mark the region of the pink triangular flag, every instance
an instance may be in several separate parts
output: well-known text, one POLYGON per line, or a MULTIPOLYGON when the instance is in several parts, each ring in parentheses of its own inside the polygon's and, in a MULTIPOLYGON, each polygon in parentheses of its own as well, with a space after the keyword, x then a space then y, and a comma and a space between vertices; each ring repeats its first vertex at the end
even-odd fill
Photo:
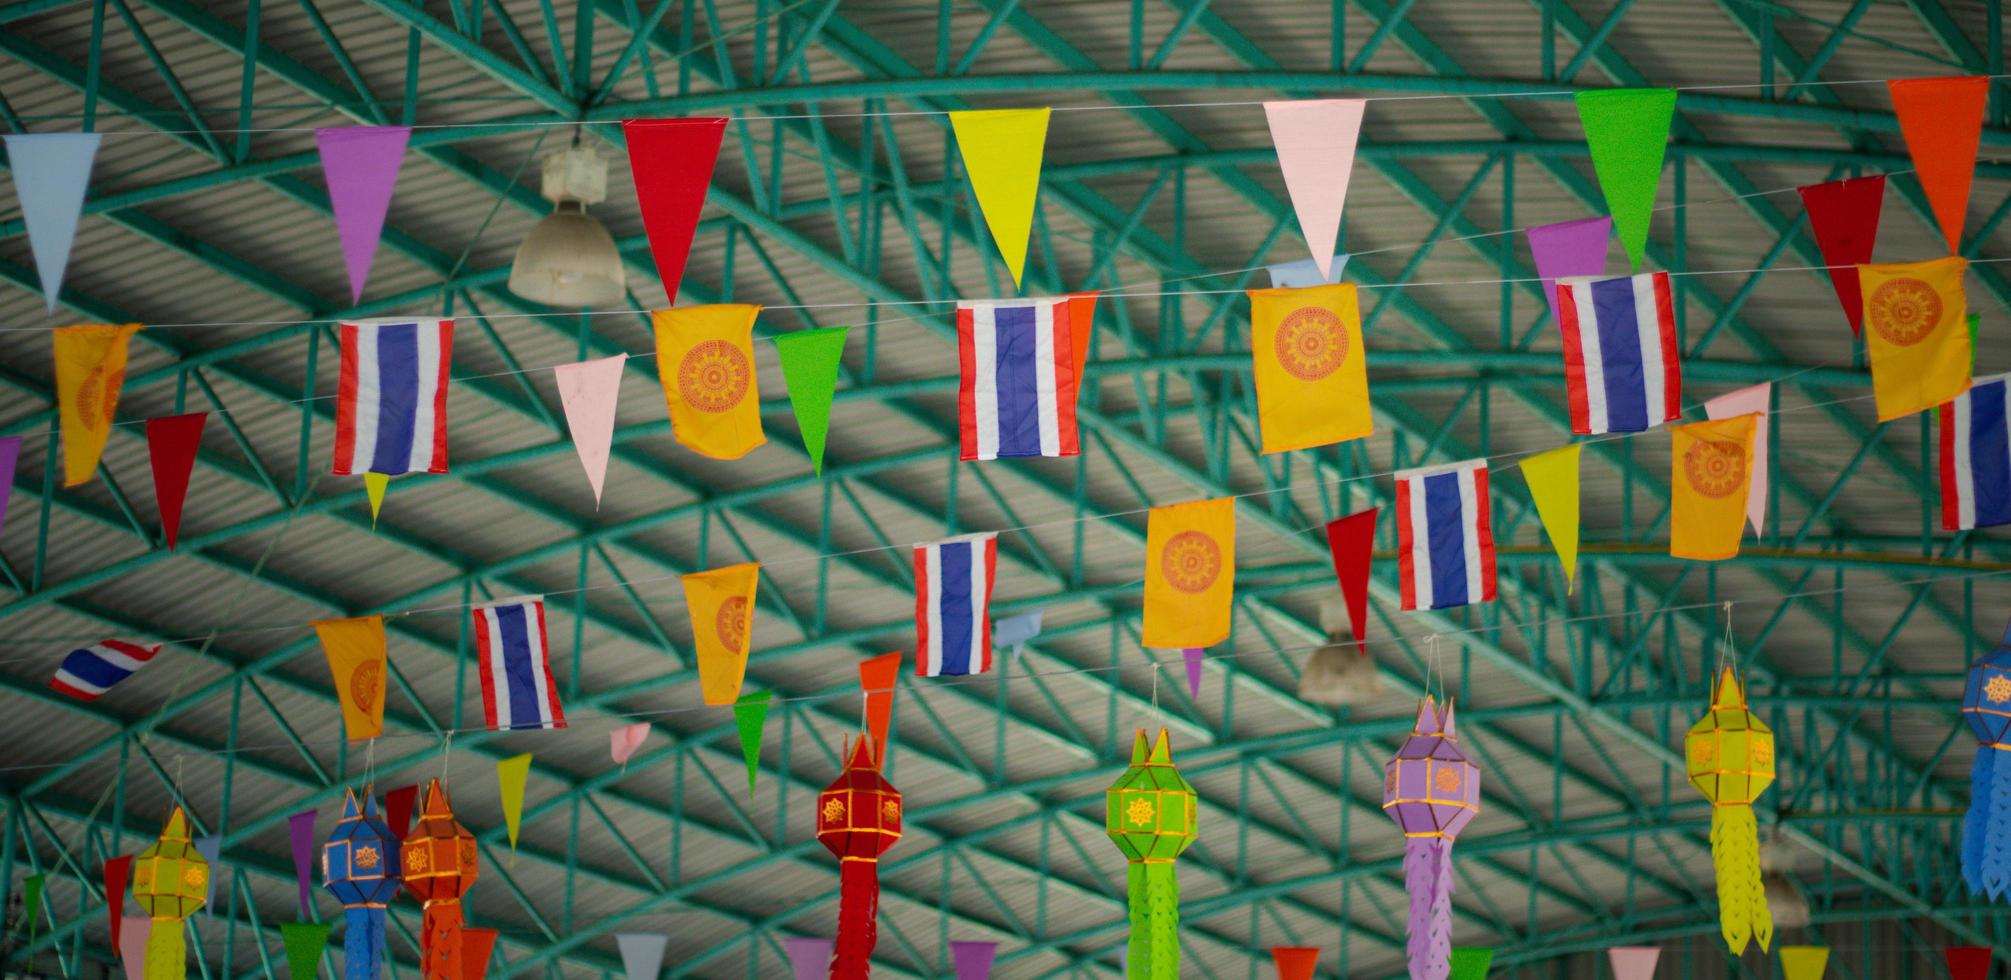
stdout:
POLYGON ((1182 652, 1188 685, 1191 698, 1198 698, 1202 677, 1203 665, 1206 655, 1204 648, 1184 648, 1182 652))
POLYGON ((625 766, 635 752, 647 739, 651 726, 647 723, 636 723, 616 728, 610 733, 612 759, 618 765, 625 766))
POLYGON ((989 941, 951 941, 952 958, 957 980, 988 980, 996 954, 997 943, 989 941))
POLYGON ((367 281, 410 133, 409 127, 393 126, 318 128, 316 138, 331 206, 352 291, 352 303, 359 303, 367 281))
POLYGON ((170 551, 175 549, 185 498, 207 415, 201 412, 153 418, 147 421, 146 433, 157 502, 165 541, 170 551))
POLYGON ((1359 99, 1265 102, 1264 108, 1284 179, 1303 235, 1323 278, 1327 275, 1333 259, 1366 101, 1359 99))
POLYGON ((1614 980, 1650 980, 1654 973, 1660 952, 1658 947, 1615 947, 1608 949, 1614 980))
POLYGON ((816 937, 784 937, 782 941, 795 980, 812 980, 826 976, 832 956, 834 943, 832 939, 816 937))
MULTIPOLYGON (((123 916, 121 922, 121 927, 118 939, 118 949, 126 980, 144 980, 146 975, 144 962, 147 942, 151 931, 152 919, 146 916, 123 916)), ((181 923, 177 922, 171 927, 179 927, 181 923)))
POLYGON ((559 365, 554 368, 563 407, 575 447, 593 490, 597 508, 601 500, 615 419, 621 375, 627 354, 618 354, 607 358, 559 365))
POLYGON ((1765 417, 1770 407, 1771 383, 1761 383, 1708 400, 1705 404, 1707 417, 1714 420, 1755 413, 1762 415, 1754 429, 1752 478, 1748 495, 1747 516, 1756 536, 1762 533, 1766 511, 1768 479, 1768 428, 1765 417))

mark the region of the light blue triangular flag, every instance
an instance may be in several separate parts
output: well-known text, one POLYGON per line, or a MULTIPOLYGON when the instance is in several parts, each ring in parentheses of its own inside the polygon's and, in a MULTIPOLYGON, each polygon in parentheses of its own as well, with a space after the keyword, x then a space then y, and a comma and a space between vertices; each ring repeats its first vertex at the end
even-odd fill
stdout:
POLYGON ((660 974, 667 945, 667 937, 659 934, 622 933, 615 936, 623 962, 627 980, 655 980, 660 974))
POLYGON ((49 313, 55 309, 101 134, 89 133, 7 134, 5 144, 27 233, 49 313))
POLYGON ((994 648, 1011 647, 1015 656, 1023 652, 1024 645, 1040 634, 1043 610, 1037 610, 998 620, 993 625, 992 639, 994 648))
POLYGON ((193 839, 192 844, 208 863, 207 890, 205 909, 212 915, 216 914, 217 904, 215 899, 216 883, 222 876, 223 868, 219 865, 221 838, 217 835, 204 835, 193 839))
POLYGON ((1330 268, 1330 275, 1323 279, 1315 262, 1308 259, 1268 266, 1272 288, 1298 288, 1339 283, 1349 257, 1346 253, 1336 253, 1330 268))

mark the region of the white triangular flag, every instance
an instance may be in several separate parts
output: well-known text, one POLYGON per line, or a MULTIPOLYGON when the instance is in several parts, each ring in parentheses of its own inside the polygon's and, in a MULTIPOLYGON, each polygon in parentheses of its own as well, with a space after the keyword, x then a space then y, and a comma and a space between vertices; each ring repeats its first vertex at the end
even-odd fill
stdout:
POLYGON ((46 309, 53 314, 61 286, 94 161, 102 136, 94 133, 9 134, 4 140, 22 214, 44 296, 46 309))
POLYGON ((1704 406, 1709 419, 1714 420, 1755 413, 1762 415, 1755 427, 1752 449, 1753 468, 1746 515, 1756 535, 1762 534, 1767 504, 1768 472, 1768 428, 1765 417, 1770 407, 1771 383, 1761 383, 1708 400, 1704 406))
POLYGON ((1285 183, 1304 237, 1323 278, 1327 275, 1334 253, 1366 101, 1359 99, 1265 102, 1264 107, 1285 183))

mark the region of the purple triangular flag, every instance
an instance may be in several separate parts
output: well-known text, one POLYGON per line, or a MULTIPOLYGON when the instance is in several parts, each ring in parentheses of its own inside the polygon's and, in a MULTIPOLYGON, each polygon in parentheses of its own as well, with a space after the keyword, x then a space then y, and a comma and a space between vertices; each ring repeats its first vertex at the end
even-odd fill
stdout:
POLYGON ((93 133, 8 134, 4 140, 22 214, 48 312, 54 312, 89 182, 92 165, 103 136, 93 133))
POLYGON ((833 948, 833 940, 819 937, 784 937, 781 942, 787 953, 795 980, 816 980, 827 976, 833 948))
POLYGON ((316 810, 310 809, 289 815, 288 822, 292 853, 296 870, 300 911, 300 919, 307 920, 310 916, 310 887, 316 810))
POLYGON ((222 875, 223 870, 219 862, 220 858, 221 836, 213 834, 193 838, 192 845, 204 858, 209 866, 205 904, 205 909, 215 916, 217 904, 215 900, 216 882, 222 875))
POLYGON ((1529 227, 1525 231, 1545 299, 1551 311, 1553 323, 1557 319, 1555 281, 1559 278, 1575 276, 1595 276, 1604 274, 1612 223, 1610 215, 1529 227))
POLYGON ((1183 653, 1189 689, 1191 698, 1198 698, 1201 683, 1203 663, 1205 659, 1205 648, 1184 648, 1183 653))
POLYGON ((4 530, 8 502, 10 498, 20 449, 23 441, 21 436, 9 436, 0 439, 0 530, 4 530))
POLYGON ((409 127, 328 127, 315 132, 337 231, 352 290, 352 302, 360 304, 410 133, 409 127))
POLYGON ((951 941, 953 963, 957 980, 988 980, 996 953, 997 943, 989 941, 951 941))

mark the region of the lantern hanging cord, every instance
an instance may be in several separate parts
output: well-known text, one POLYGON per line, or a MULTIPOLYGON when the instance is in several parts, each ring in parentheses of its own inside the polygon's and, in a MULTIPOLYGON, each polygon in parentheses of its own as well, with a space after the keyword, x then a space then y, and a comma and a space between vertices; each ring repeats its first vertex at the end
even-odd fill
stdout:
POLYGON ((1734 643, 1734 636, 1732 622, 1733 607, 1734 603, 1728 599, 1722 604, 1725 620, 1725 634, 1718 653, 1718 669, 1722 670, 1734 643))
POLYGON ((1159 680, 1162 664, 1158 659, 1154 659, 1152 672, 1151 701, 1153 715, 1152 722, 1153 727, 1160 727, 1163 723, 1163 716, 1160 705, 1159 696, 1159 680))
POLYGON ((1432 694, 1432 685, 1435 675, 1439 681, 1441 699, 1444 694, 1444 680, 1440 669, 1439 656, 1439 633, 1433 632, 1425 636, 1426 654, 1425 673, 1423 692, 1428 699, 1432 694))
POLYGON ((447 778, 452 741, 455 734, 454 730, 450 729, 446 732, 443 742, 442 749, 441 772, 440 777, 443 781, 447 778))

